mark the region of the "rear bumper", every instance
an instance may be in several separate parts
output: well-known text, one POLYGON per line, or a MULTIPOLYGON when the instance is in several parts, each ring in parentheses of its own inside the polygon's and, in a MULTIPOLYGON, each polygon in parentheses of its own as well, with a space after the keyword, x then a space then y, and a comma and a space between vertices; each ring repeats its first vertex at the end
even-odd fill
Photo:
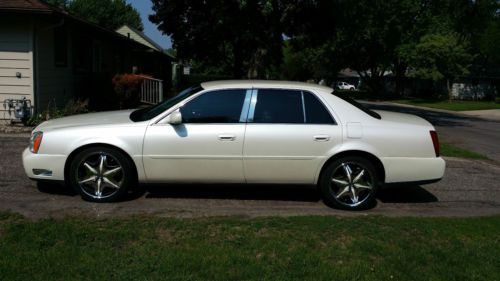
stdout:
POLYGON ((385 183, 388 184, 396 183, 415 182, 423 184, 424 183, 435 182, 441 179, 444 175, 446 165, 445 161, 441 157, 431 158, 419 158, 397 157, 389 157, 385 158, 381 158, 385 171, 385 183))
POLYGON ((22 158, 23 165, 26 175, 30 178, 36 180, 53 180, 64 181, 64 167, 67 156, 63 155, 57 155, 35 154, 30 152, 28 148, 23 151, 22 158))

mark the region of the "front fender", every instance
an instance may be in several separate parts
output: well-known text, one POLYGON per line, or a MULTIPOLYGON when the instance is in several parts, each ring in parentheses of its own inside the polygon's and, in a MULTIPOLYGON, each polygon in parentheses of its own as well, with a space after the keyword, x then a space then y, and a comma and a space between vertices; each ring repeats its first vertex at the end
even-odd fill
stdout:
POLYGON ((143 142, 145 130, 144 126, 116 126, 111 126, 92 128, 67 128, 59 130, 55 130, 44 132, 43 139, 39 154, 47 154, 64 155, 67 161, 68 157, 75 151, 85 146, 102 144, 118 148, 126 153, 133 161, 137 169, 138 179, 143 181, 144 177, 144 170, 142 158, 142 154, 143 142))

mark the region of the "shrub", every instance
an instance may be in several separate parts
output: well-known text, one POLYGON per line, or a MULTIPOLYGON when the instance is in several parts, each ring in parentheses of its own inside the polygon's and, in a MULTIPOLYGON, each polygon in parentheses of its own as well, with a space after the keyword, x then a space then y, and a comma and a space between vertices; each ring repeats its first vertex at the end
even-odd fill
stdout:
POLYGON ((140 103, 141 97, 141 86, 145 76, 144 75, 130 74, 116 74, 112 80, 115 92, 119 101, 121 109, 138 107, 140 103))
POLYGON ((25 123, 25 125, 30 126, 36 126, 44 121, 71 115, 79 114, 88 112, 88 103, 89 103, 88 99, 79 99, 77 100, 70 100, 63 109, 60 109, 55 106, 51 107, 50 108, 50 104, 47 109, 43 112, 41 114, 35 115, 28 119, 25 123))

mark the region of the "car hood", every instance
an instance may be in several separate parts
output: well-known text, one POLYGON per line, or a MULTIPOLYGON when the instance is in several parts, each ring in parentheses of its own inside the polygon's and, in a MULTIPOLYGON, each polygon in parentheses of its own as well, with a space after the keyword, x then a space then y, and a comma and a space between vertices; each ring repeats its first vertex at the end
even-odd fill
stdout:
POLYGON ((47 130, 68 127, 84 126, 95 125, 107 125, 120 124, 133 123, 129 117, 133 110, 122 110, 118 111, 114 111, 82 114, 54 119, 43 122, 39 126, 35 128, 36 131, 43 130, 47 130))
POLYGON ((399 113, 390 111, 376 110, 375 110, 381 117, 381 121, 405 125, 408 124, 423 126, 432 126, 428 121, 420 117, 411 114, 399 113))

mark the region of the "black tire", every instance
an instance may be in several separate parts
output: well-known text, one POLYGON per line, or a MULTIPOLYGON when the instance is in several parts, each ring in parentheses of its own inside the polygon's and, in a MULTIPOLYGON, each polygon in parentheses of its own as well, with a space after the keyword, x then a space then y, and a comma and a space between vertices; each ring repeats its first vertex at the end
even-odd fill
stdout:
POLYGON ((137 182, 135 166, 123 153, 115 149, 99 146, 94 147, 90 147, 81 151, 75 156, 70 164, 68 178, 68 182, 73 189, 79 193, 84 200, 92 202, 113 202, 120 201, 137 182))
POLYGON ((325 204, 331 207, 347 210, 364 210, 374 206, 376 193, 380 184, 379 176, 372 162, 362 157, 353 156, 351 157, 344 157, 334 161, 327 166, 321 176, 319 184, 319 189, 325 204), (355 183, 354 181, 362 172, 362 174, 355 183), (349 180, 348 171, 352 172, 349 180))

